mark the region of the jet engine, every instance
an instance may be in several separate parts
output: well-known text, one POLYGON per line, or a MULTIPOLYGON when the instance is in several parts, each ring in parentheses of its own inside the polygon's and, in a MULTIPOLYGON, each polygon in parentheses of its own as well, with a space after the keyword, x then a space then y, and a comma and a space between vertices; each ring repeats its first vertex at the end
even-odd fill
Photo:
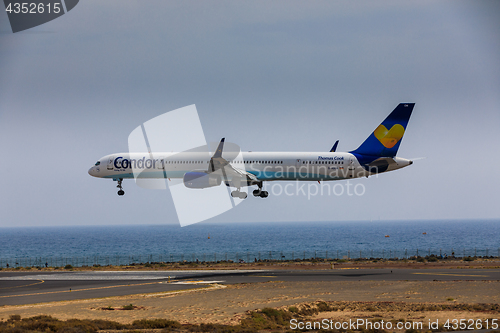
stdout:
POLYGON ((202 171, 192 171, 194 172, 189 172, 184 175, 183 179, 184 185, 188 188, 197 189, 201 189, 211 187, 219 186, 222 180, 220 175, 212 174, 214 173, 209 173, 202 171))

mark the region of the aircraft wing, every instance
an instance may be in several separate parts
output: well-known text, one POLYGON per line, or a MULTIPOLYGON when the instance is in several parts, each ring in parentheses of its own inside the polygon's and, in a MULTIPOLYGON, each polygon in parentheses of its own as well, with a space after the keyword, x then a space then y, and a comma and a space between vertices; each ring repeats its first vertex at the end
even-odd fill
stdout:
POLYGON ((229 161, 228 161, 222 157, 222 153, 224 145, 225 138, 222 138, 215 152, 210 161, 208 171, 210 173, 214 173, 221 174, 225 182, 230 181, 236 188, 240 184, 246 184, 250 183, 259 182, 258 178, 254 175, 244 170, 238 169, 231 165, 229 161))

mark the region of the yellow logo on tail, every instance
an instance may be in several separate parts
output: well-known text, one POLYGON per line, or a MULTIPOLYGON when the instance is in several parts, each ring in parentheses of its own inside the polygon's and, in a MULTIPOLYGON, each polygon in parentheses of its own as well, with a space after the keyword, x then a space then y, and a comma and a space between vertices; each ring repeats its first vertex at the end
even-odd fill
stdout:
POLYGON ((391 129, 389 130, 382 124, 377 127, 373 133, 376 138, 380 141, 385 148, 393 148, 403 136, 405 131, 404 127, 402 125, 398 124, 393 125, 391 129))

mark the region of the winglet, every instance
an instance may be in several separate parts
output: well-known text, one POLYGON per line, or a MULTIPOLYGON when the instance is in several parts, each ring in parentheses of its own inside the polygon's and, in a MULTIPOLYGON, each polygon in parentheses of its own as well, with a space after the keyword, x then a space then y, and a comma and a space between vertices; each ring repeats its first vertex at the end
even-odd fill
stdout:
POLYGON ((222 138, 213 156, 213 158, 218 158, 222 157, 222 154, 225 138, 222 138))
POLYGON ((331 149, 330 152, 336 152, 337 147, 339 142, 339 140, 337 140, 331 149))

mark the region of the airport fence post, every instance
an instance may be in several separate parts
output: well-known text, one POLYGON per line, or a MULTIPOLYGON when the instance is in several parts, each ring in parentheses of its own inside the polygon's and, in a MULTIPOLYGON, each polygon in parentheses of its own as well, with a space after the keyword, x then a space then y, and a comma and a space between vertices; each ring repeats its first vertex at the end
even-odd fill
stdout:
POLYGON ((487 247, 486 252, 486 257, 490 256, 488 255, 489 253, 489 249, 487 247))
POLYGON ((269 260, 272 260, 272 251, 269 251, 269 260))
POLYGON ((475 248, 474 251, 474 257, 477 257, 477 248, 475 248))
POLYGON ((295 260, 294 253, 294 251, 292 251, 292 260, 295 260))
POLYGON ((250 260, 249 259, 249 254, 247 251, 247 264, 250 260))
POLYGON ((216 253, 214 253, 214 262, 217 263, 216 253))
POLYGON ((325 254, 325 259, 328 260, 328 252, 326 249, 325 254))
POLYGON ((304 250, 303 255, 303 260, 305 260, 306 255, 304 250))
POLYGON ((359 260, 360 259, 362 258, 362 251, 360 250, 359 260))
POLYGON ((385 259, 385 249, 383 249, 382 254, 382 258, 385 259))
POLYGON ((336 258, 338 261, 339 257, 339 250, 337 250, 337 254, 336 258))
POLYGON ((348 252, 347 259, 350 260, 350 250, 348 250, 348 252))
POLYGON ((416 252, 416 256, 418 257, 419 256, 419 252, 417 247, 416 252))
POLYGON ((440 254, 440 257, 442 257, 442 249, 440 249, 440 253, 439 251, 440 254))

